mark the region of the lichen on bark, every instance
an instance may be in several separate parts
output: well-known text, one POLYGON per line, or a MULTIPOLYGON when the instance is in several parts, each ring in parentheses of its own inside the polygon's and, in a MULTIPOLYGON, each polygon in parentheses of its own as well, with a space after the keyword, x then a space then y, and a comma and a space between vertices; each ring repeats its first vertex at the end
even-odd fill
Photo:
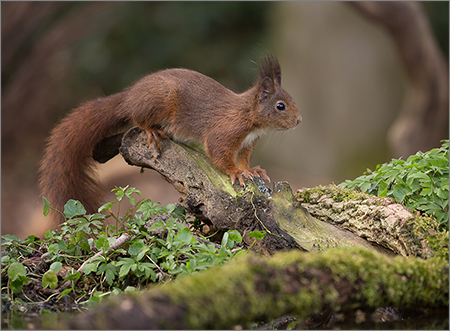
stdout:
POLYGON ((333 185, 305 189, 296 191, 296 197, 311 215, 321 220, 335 225, 341 228, 346 229, 369 241, 385 247, 402 256, 415 256, 425 258, 436 256, 448 257, 448 231, 439 231, 439 226, 435 219, 426 215, 422 215, 418 212, 410 209, 390 198, 382 198, 333 185))

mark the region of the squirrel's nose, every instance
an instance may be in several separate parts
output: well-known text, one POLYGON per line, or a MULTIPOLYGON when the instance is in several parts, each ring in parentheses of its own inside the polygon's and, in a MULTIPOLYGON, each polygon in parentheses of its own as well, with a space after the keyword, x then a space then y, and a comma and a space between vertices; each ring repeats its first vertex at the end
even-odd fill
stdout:
POLYGON ((302 117, 299 115, 297 119, 297 121, 296 125, 300 124, 302 121, 302 117))

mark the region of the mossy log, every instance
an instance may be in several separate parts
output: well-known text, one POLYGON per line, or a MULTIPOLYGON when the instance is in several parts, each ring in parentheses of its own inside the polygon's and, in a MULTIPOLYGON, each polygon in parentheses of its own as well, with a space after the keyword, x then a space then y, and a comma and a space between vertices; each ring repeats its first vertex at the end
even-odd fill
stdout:
POLYGON ((350 231, 371 242, 386 248, 400 255, 427 258, 434 256, 441 256, 448 258, 449 249, 448 244, 448 231, 439 231, 439 225, 435 219, 410 209, 390 198, 381 198, 353 190, 338 187, 334 184, 307 189, 301 189, 296 192, 296 198, 313 217, 350 231))
POLYGON ((229 263, 188 277, 179 278, 177 282, 150 290, 111 298, 86 313, 76 317, 66 325, 58 325, 62 328, 84 329, 229 329, 239 325, 245 328, 246 322, 257 321, 266 321, 287 314, 297 314, 300 319, 312 313, 321 311, 326 308, 336 309, 366 307, 393 306, 400 307, 427 307, 448 306, 449 282, 448 261, 437 257, 426 260, 418 258, 407 258, 399 256, 392 258, 374 251, 355 247, 351 248, 336 248, 321 252, 308 253, 297 250, 273 254, 270 258, 248 254, 229 263))
MULTIPOLYGON (((204 221, 224 230, 235 229, 242 234, 245 242, 249 244, 254 240, 245 235, 256 230, 266 231, 266 236, 258 247, 261 251, 271 253, 278 250, 299 249, 306 251, 322 250, 334 247, 347 246, 363 247, 392 255, 431 257, 434 253, 427 240, 428 231, 412 231, 418 217, 402 206, 393 202, 387 204, 385 200, 365 197, 352 200, 353 216, 366 210, 364 219, 359 218, 361 224, 353 226, 342 226, 343 217, 336 206, 343 201, 342 197, 354 198, 355 192, 334 187, 317 197, 322 202, 313 208, 314 195, 306 192, 310 200, 298 200, 293 194, 290 186, 286 182, 274 183, 272 189, 260 179, 246 180, 246 187, 242 188, 237 184, 231 185, 230 177, 215 168, 199 146, 189 146, 166 139, 162 140, 161 150, 147 143, 147 134, 138 128, 131 128, 123 137, 120 148, 120 152, 126 161, 132 165, 156 170, 181 193, 181 201, 189 213, 204 221), (337 197, 342 199, 336 203, 325 203, 337 197), (322 212, 318 212, 318 207, 326 209, 322 212), (325 202, 324 193, 328 194, 325 202)), ((427 225, 432 234, 436 234, 437 225, 428 220, 427 225)), ((119 139, 113 138, 115 145, 119 139)), ((346 202, 345 206, 351 205, 346 202)))

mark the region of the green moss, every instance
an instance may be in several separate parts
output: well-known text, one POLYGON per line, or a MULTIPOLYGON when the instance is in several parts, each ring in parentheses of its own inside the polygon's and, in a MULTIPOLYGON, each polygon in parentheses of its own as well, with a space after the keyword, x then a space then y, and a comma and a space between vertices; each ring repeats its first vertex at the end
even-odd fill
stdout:
POLYGON ((414 226, 413 230, 415 235, 419 238, 428 242, 428 244, 432 251, 432 256, 441 257, 448 260, 449 258, 449 233, 447 230, 443 230, 439 231, 437 222, 435 218, 415 211, 415 219, 414 226))
POLYGON ((448 305, 448 273, 443 272, 448 268, 448 261, 441 258, 435 258, 428 260, 398 257, 390 258, 372 251, 358 248, 340 248, 318 253, 304 253, 297 251, 279 253, 268 259, 249 255, 234 261, 224 267, 215 268, 192 277, 179 279, 177 284, 161 289, 177 304, 187 309, 188 324, 190 328, 226 328, 238 323, 266 318, 272 318, 288 313, 296 313, 303 317, 329 304, 333 307, 338 307, 340 297, 335 284, 341 280, 347 281, 356 293, 356 303, 373 307, 388 305, 402 307, 448 305), (325 274, 333 276, 322 277, 325 274))
POLYGON ((204 148, 201 144, 197 144, 190 146, 179 144, 189 155, 191 159, 195 161, 199 168, 205 173, 212 185, 227 192, 231 196, 235 198, 239 195, 238 194, 231 183, 230 177, 224 173, 218 170, 214 167, 209 159, 205 154, 204 148))

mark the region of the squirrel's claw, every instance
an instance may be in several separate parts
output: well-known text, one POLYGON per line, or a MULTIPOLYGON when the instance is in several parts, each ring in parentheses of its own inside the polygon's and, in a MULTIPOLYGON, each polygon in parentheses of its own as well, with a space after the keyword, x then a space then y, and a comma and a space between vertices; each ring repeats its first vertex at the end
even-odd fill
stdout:
POLYGON ((265 170, 260 168, 260 166, 259 165, 252 168, 246 169, 244 172, 246 171, 250 173, 254 176, 257 177, 261 177, 261 178, 270 182, 270 178, 267 175, 265 170))
POLYGON ((246 169, 242 172, 242 176, 243 176, 248 179, 252 179, 255 176, 259 177, 259 175, 257 174, 255 174, 249 171, 252 169, 246 169))
POLYGON ((245 184, 244 179, 242 175, 243 174, 237 173, 231 173, 230 176, 232 185, 234 185, 236 180, 237 179, 238 179, 240 186, 244 187, 244 189, 246 185, 245 184))
POLYGON ((270 182, 270 178, 267 175, 265 170, 260 168, 259 166, 256 166, 252 168, 248 168, 241 172, 235 172, 230 174, 231 180, 233 186, 238 178, 240 186, 245 187, 244 177, 248 179, 252 179, 255 177, 261 178, 270 182))
POLYGON ((155 129, 151 128, 153 129, 146 129, 145 131, 147 135, 148 139, 148 144, 151 145, 153 139, 155 140, 155 144, 158 149, 160 150, 161 148, 161 143, 160 138, 166 139, 168 136, 165 132, 159 129, 155 129))

